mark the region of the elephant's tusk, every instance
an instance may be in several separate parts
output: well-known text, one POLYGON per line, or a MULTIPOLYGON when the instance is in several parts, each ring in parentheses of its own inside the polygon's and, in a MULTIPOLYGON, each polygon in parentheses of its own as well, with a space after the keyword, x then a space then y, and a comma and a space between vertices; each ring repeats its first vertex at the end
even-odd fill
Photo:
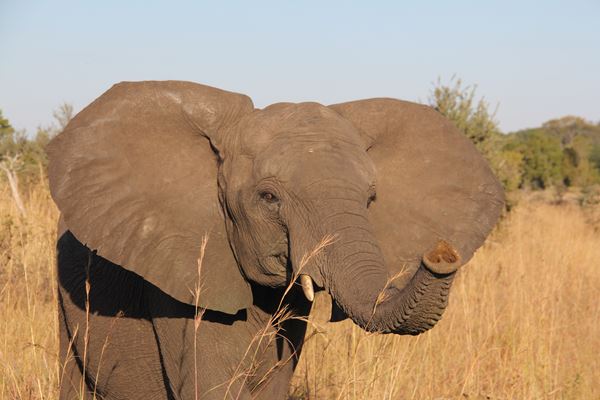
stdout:
POLYGON ((304 294, 307 299, 308 300, 312 302, 314 299, 314 291, 313 287, 312 280, 309 275, 304 274, 300 274, 300 281, 302 288, 304 294))

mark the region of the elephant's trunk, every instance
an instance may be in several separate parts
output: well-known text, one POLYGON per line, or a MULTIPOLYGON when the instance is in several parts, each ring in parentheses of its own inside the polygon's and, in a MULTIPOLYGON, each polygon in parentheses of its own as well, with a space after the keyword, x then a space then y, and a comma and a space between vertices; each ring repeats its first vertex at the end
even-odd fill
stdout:
MULTIPOLYGON (((353 274, 354 279, 350 282, 345 278, 336 277, 344 272, 333 274, 329 291, 336 302, 351 319, 365 330, 388 333, 409 334, 417 335, 433 327, 441 317, 447 303, 448 296, 454 273, 440 275, 431 271, 422 264, 404 287, 398 288, 390 285, 387 275, 376 280, 371 277, 364 278, 360 272, 353 274), (364 281, 371 281, 367 285, 364 281)), ((360 269, 363 264, 359 261, 355 261, 355 268, 360 269)), ((379 268, 384 269, 383 264, 379 268)))
MULTIPOLYGON (((442 241, 429 254, 425 255, 419 268, 403 287, 399 288, 391 284, 391 280, 382 255, 367 217, 366 210, 343 213, 334 213, 329 217, 323 217, 321 223, 328 227, 328 231, 336 236, 336 240, 325 250, 319 266, 321 283, 329 292, 339 307, 357 324, 367 331, 416 335, 432 328, 441 317, 446 306, 450 287, 454 277, 454 273, 460 264, 460 257, 448 244, 442 241)), ((315 275, 309 270, 310 276, 315 275)))

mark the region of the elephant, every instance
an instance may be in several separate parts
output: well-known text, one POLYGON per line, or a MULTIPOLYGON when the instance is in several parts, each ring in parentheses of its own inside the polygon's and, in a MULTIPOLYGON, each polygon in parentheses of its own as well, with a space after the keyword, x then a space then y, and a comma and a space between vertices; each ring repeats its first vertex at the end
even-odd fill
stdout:
POLYGON ((384 334, 417 335, 433 327, 443 314, 455 274, 483 243, 500 217, 504 200, 503 189, 474 145, 446 118, 429 106, 388 98, 365 99, 326 106, 315 102, 279 103, 257 110, 249 97, 192 82, 176 81, 144 81, 118 83, 81 111, 48 145, 50 192, 60 212, 57 243, 58 306, 62 371, 60 398, 147 399, 284 399, 300 354, 315 292, 323 291, 332 298, 332 320, 349 319, 366 331, 384 334))

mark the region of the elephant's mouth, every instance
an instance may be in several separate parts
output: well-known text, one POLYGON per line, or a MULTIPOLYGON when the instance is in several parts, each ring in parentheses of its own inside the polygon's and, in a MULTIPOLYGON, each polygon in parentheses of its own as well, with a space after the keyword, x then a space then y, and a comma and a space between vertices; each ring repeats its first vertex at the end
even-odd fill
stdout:
POLYGON ((289 261, 289 259, 287 253, 282 253, 284 252, 270 256, 274 258, 275 258, 280 265, 287 268, 289 261))
POLYGON ((285 285, 287 278, 291 272, 290 262, 286 251, 280 251, 266 256, 261 259, 260 262, 262 269, 263 274, 280 278, 275 286, 281 286, 285 285))
POLYGON ((307 300, 312 302, 314 299, 314 295, 315 291, 323 290, 323 288, 316 285, 308 274, 300 274, 299 276, 295 276, 292 268, 292 262, 287 251, 283 252, 283 251, 268 256, 263 259, 263 266, 271 271, 269 275, 274 275, 280 277, 286 277, 285 281, 281 281, 281 286, 288 285, 290 284, 290 279, 298 278, 294 283, 300 285, 307 300))

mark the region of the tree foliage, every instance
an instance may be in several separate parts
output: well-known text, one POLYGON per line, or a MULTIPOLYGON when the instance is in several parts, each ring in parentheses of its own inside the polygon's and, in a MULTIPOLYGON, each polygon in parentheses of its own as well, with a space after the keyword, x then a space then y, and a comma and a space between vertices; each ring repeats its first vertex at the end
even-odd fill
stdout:
POLYGON ((533 130, 521 133, 510 141, 504 148, 522 153, 523 159, 522 184, 526 183, 534 189, 544 189, 562 182, 563 174, 564 153, 558 138, 544 134, 542 130, 533 130))
POLYGON ((47 164, 47 157, 45 152, 45 148, 51 138, 63 129, 73 116, 73 107, 65 103, 53 113, 58 125, 52 125, 48 127, 39 127, 36 132, 33 138, 29 137, 23 130, 18 131, 14 129, 7 118, 3 116, 2 110, 0 110, 0 161, 7 168, 26 180, 34 179, 45 173, 45 169, 47 164))
POLYGON ((494 151, 494 140, 499 134, 499 130, 498 125, 494 118, 496 113, 490 113, 488 103, 482 98, 476 101, 475 96, 476 90, 476 86, 463 86, 462 80, 453 78, 448 85, 442 84, 439 79, 431 94, 429 102, 434 108, 454 122, 458 129, 464 133, 477 147, 484 155, 488 155, 494 151))
POLYGON ((600 171, 600 144, 596 144, 591 147, 589 155, 589 160, 592 166, 596 171, 600 171))
POLYGON ((508 135, 510 147, 519 149, 523 154, 527 154, 525 161, 526 166, 522 186, 536 188, 543 188, 559 185, 584 187, 600 183, 600 150, 596 150, 600 145, 600 126, 590 123, 579 117, 567 116, 562 118, 548 121, 540 127, 521 131, 508 135))
POLYGON ((600 125, 595 125, 579 117, 568 116, 548 121, 540 127, 509 134, 502 134, 495 119, 495 112, 490 112, 488 103, 482 98, 476 100, 476 86, 464 86, 461 80, 453 78, 447 85, 438 80, 431 93, 429 101, 431 106, 453 121, 457 128, 467 136, 488 160, 494 172, 502 183, 506 191, 511 191, 521 188, 542 189, 554 186, 564 187, 573 186, 585 187, 600 183, 600 125))

